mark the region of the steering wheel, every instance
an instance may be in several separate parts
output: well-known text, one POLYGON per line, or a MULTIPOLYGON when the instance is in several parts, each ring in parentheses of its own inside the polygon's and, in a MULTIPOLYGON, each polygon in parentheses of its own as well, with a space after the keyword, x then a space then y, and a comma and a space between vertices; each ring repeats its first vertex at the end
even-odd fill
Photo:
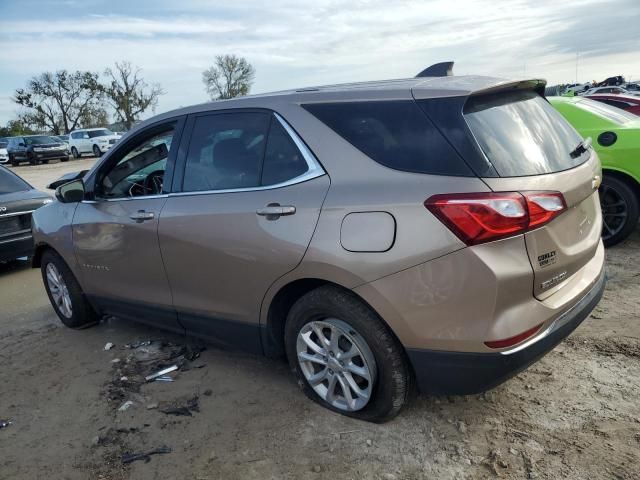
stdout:
POLYGON ((164 170, 157 170, 152 172, 145 178, 143 183, 145 195, 150 195, 161 194, 163 190, 163 184, 164 170))

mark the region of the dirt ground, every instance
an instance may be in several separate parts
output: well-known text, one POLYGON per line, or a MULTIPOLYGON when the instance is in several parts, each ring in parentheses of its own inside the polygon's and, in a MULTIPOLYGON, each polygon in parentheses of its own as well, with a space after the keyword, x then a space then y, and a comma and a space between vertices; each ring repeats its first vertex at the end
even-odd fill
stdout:
POLYGON ((630 240, 607 251, 608 286, 603 301, 576 332, 532 368, 484 395, 460 397, 417 397, 394 421, 381 425, 367 424, 332 413, 305 399, 282 362, 208 347, 204 350, 179 348, 192 343, 158 330, 113 319, 81 332, 62 328, 49 305, 38 272, 21 261, 0 268, 0 418, 13 423, 0 431, 0 479, 387 479, 525 479, 639 479, 640 448, 640 228, 630 240), (173 381, 140 384, 145 371, 174 361, 182 364, 173 381), (123 465, 121 455, 154 449, 167 446, 171 452, 123 465), (127 410, 118 410, 127 401, 133 402, 127 410), (108 341, 116 345, 109 351, 103 349, 108 341), (154 343, 137 345, 131 343, 150 340, 154 343))

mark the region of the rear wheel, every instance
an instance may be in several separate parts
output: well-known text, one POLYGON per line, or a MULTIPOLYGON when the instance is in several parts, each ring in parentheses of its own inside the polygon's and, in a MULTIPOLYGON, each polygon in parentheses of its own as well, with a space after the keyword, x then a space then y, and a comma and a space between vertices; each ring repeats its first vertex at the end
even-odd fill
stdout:
POLYGON ((72 157, 73 155, 74 159, 78 159, 80 158, 80 154, 77 149, 76 147, 72 147, 71 149, 72 157))
POLYGON ((30 164, 31 165, 37 165, 37 160, 32 154, 28 154, 28 156, 27 157, 30 164))
POLYGON ((42 255, 41 264, 41 271, 46 291, 54 310, 64 325, 74 329, 81 329, 97 324, 100 317, 91 306, 83 295, 81 288, 75 277, 62 258, 53 251, 49 250, 42 255))
POLYGON ((402 347, 385 325, 372 310, 351 293, 332 286, 323 286, 308 293, 298 300, 289 312, 285 329, 285 346, 290 366, 300 386, 308 397, 327 408, 339 413, 367 421, 381 422, 395 417, 409 396, 411 373, 402 347))
POLYGON ((599 189, 600 203, 602 211, 603 223, 603 227, 602 236, 605 246, 609 247, 621 242, 629 236, 637 226, 640 210, 638 199, 633 189, 627 182, 616 177, 605 175, 602 183, 599 189))

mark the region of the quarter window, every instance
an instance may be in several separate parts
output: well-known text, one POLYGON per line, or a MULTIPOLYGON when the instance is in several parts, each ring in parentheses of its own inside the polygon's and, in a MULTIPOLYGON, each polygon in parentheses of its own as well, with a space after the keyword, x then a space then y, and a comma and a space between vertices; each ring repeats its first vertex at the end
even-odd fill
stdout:
POLYGON ((308 166, 303 156, 288 133, 285 130, 279 120, 272 116, 268 139, 266 148, 261 185, 272 185, 282 183, 299 176, 308 171, 308 166))

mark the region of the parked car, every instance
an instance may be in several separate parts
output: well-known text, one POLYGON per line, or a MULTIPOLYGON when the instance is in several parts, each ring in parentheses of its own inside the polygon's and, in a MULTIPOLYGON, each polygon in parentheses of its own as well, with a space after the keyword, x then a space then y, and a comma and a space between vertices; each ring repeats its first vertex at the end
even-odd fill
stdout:
POLYGON ((578 95, 589 96, 597 94, 614 94, 631 95, 635 95, 635 93, 627 90, 621 87, 612 87, 598 87, 592 88, 578 95))
POLYGON ((89 129, 81 129, 73 131, 69 134, 69 145, 71 153, 74 158, 80 158, 82 154, 89 153, 96 157, 100 157, 104 153, 108 151, 118 140, 119 136, 105 128, 91 128, 89 129))
POLYGON ((585 98, 601 102, 626 111, 640 117, 640 97, 631 95, 611 94, 596 94, 594 95, 585 96, 585 98))
POLYGON ((629 91, 635 92, 639 92, 640 94, 640 83, 627 83, 623 85, 622 86, 622 87, 629 91))
POLYGON ((596 84, 595 86, 599 87, 610 86, 616 86, 623 85, 625 82, 625 78, 622 76, 612 76, 614 77, 609 77, 603 81, 596 84))
POLYGON ((64 163, 69 159, 66 147, 58 139, 45 135, 32 135, 30 136, 24 136, 10 137, 8 143, 7 149, 9 162, 12 166, 16 166, 23 162, 28 162, 33 165, 35 165, 40 162, 45 164, 52 160, 59 160, 64 163))
POLYGON ((7 148, 8 144, 8 139, 6 138, 0 138, 0 164, 4 164, 8 163, 9 160, 7 148))
POLYGON ((77 329, 96 323, 103 313, 144 322, 270 356, 286 355, 299 385, 310 398, 335 411, 365 420, 382 421, 398 413, 415 381, 421 391, 458 394, 480 392, 501 383, 545 354, 579 325, 599 301, 605 284, 597 186, 601 173, 598 156, 542 96, 544 81, 511 82, 487 77, 443 77, 322 87, 246 97, 185 108, 154 117, 134 129, 83 176, 57 188, 57 201, 34 214, 35 258, 54 309, 64 324, 77 329))
POLYGON ((34 210, 52 201, 51 197, 45 193, 35 189, 20 177, 3 166, 0 166, 0 262, 4 262, 25 256, 33 255, 33 240, 31 230, 31 215, 34 210))
POLYGON ((591 84, 589 83, 578 83, 576 84, 571 84, 566 86, 562 94, 567 95, 571 93, 576 94, 587 91, 591 88, 591 84))
POLYGON ((565 98, 553 97, 548 100, 576 129, 583 137, 592 139, 592 144, 602 161, 603 179, 600 188, 600 199, 603 217, 603 239, 606 246, 612 246, 627 238, 637 226, 639 216, 640 174, 640 119, 631 113, 603 103, 580 97, 565 98))
POLYGON ((69 144, 69 135, 58 135, 54 137, 60 141, 60 142, 64 144, 67 149, 68 153, 70 153, 69 144))

